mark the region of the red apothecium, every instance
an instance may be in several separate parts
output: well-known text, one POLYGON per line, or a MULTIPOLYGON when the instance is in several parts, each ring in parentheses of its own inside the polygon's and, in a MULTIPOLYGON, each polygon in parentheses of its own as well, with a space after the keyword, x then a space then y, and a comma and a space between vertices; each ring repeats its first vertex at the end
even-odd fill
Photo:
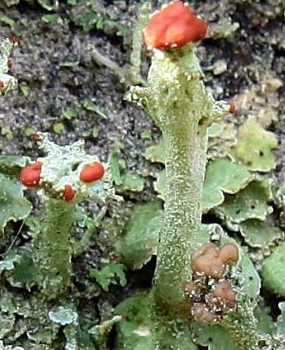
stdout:
POLYGON ((192 9, 191 9, 181 1, 174 1, 174 2, 153 15, 144 30, 144 38, 145 44, 153 48, 164 50, 175 47, 182 47, 189 43, 200 41, 206 36, 208 27, 206 22, 200 18, 196 16, 192 9))
POLYGON ((84 168, 80 173, 80 179, 82 182, 89 183, 100 180, 103 177, 105 170, 102 164, 98 162, 96 162, 94 163, 89 165, 84 168))

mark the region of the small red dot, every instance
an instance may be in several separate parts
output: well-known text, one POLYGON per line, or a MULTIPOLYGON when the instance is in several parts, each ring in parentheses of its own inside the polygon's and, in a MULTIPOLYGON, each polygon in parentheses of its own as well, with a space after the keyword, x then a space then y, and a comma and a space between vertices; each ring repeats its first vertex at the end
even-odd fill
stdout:
POLYGON ((237 107, 235 103, 233 102, 231 102, 229 111, 231 114, 235 114, 237 110, 237 107))
POLYGON ((71 185, 67 184, 64 186, 63 197, 65 201, 71 201, 73 200, 75 196, 75 192, 71 185))
POLYGON ((35 142, 41 141, 42 139, 40 135, 35 133, 36 134, 32 134, 31 136, 31 140, 35 142))
POLYGON ((20 45, 20 40, 17 36, 13 35, 10 36, 10 40, 13 44, 17 44, 20 45))
POLYGON ((39 186, 41 173, 42 164, 40 161, 36 161, 36 162, 25 167, 21 170, 20 176, 20 180, 25 186, 30 187, 35 187, 39 186))

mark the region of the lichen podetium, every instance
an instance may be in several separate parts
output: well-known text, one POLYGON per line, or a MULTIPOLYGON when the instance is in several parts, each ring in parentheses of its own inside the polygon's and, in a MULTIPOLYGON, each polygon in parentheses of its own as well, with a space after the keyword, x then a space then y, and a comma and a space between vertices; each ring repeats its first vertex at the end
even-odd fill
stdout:
POLYGON ((69 285, 71 273, 71 253, 72 255, 71 236, 72 228, 74 221, 76 206, 75 201, 67 202, 61 199, 53 199, 51 198, 45 202, 41 223, 41 233, 34 239, 35 253, 35 262, 38 268, 38 272, 40 277, 39 283, 41 287, 41 292, 43 296, 48 299, 52 299, 57 297, 64 292, 69 285))
POLYGON ((130 98, 145 107, 160 129, 163 137, 165 149, 166 186, 165 197, 165 212, 164 225, 161 231, 157 255, 157 263, 154 282, 151 295, 153 299, 155 325, 155 343, 156 349, 189 349, 189 342, 191 338, 188 325, 189 305, 185 300, 182 286, 190 277, 189 263, 191 254, 197 249, 197 234, 201 224, 202 208, 202 191, 205 172, 207 143, 207 130, 209 125, 232 111, 231 106, 224 101, 215 102, 211 95, 205 88, 203 81, 203 74, 198 60, 196 56, 196 43, 206 35, 206 23, 200 19, 181 1, 176 1, 151 18, 151 26, 145 29, 145 41, 147 45, 154 43, 152 60, 146 87, 132 87, 130 93, 130 98), (164 45, 161 40, 162 26, 172 21, 171 27, 166 28, 165 36, 169 38, 164 45), (187 42, 181 37, 181 33, 175 29, 178 25, 191 39, 187 42), (157 32, 160 37, 156 38, 155 20, 157 20, 157 32), (165 22, 163 16, 170 16, 165 22), (177 43, 175 41, 176 32, 178 36, 177 43), (188 34, 193 28, 193 34, 188 34), (172 339, 168 336, 173 333, 172 339), (169 13, 173 10, 177 13, 169 13))
POLYGON ((5 39, 0 45, 0 96, 3 95, 10 90, 18 88, 17 87, 17 81, 15 78, 8 74, 9 70, 10 70, 12 61, 9 59, 11 55, 14 46, 17 45, 17 42, 11 39, 5 39))
POLYGON ((182 48, 163 51, 155 50, 148 76, 148 84, 147 88, 133 87, 131 91, 132 97, 146 108, 162 132, 165 148, 166 185, 165 214, 164 226, 160 235, 160 241, 158 249, 154 291, 155 299, 160 303, 166 304, 172 309, 179 309, 184 299, 181 286, 189 277, 189 265, 190 255, 197 247, 193 247, 196 233, 200 227, 202 211, 201 206, 203 181, 205 172, 207 141, 207 128, 214 121, 229 113, 230 105, 225 102, 215 102, 210 93, 206 91, 203 81, 203 74, 195 52, 196 44, 189 44, 182 48))
MULTIPOLYGON (((111 183, 110 176, 104 176, 105 170, 95 155, 90 155, 85 153, 83 141, 78 141, 70 145, 60 146, 50 141, 47 134, 37 132, 32 138, 46 155, 21 170, 20 179, 24 186, 39 189, 43 200, 43 212, 40 222, 40 231, 33 241, 34 248, 33 252, 35 264, 37 268, 37 281, 42 297, 48 300, 56 299, 66 292, 70 285, 72 270, 71 262, 72 256, 82 254, 87 247, 93 231, 86 230, 81 240, 75 242, 72 238, 73 226, 78 218, 77 205, 84 200, 99 201, 104 204, 106 199, 113 196, 113 190, 111 183)), ((90 227, 95 229, 97 220, 105 213, 104 206, 98 217, 90 227)))

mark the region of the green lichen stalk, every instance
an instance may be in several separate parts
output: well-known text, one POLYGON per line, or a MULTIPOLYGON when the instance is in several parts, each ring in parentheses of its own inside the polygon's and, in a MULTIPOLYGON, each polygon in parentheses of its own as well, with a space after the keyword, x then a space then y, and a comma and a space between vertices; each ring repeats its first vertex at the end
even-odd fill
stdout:
MULTIPOLYGON (((173 305, 182 301, 182 284, 189 276, 189 258, 191 243, 193 237, 199 228, 201 220, 201 197, 205 166, 205 150, 206 140, 205 129, 198 134, 197 122, 189 123, 185 123, 187 120, 181 116, 181 124, 163 132, 165 144, 166 166, 166 183, 165 220, 163 229, 160 237, 161 241, 158 250, 155 291, 156 296, 163 299, 169 304, 173 305), (176 135, 180 135, 178 139, 176 135)), ((197 117, 193 115, 193 120, 197 117)))
POLYGON ((77 205, 84 200, 91 200, 104 203, 107 198, 114 197, 110 176, 106 170, 105 176, 89 182, 81 181, 81 173, 91 164, 98 163, 97 156, 86 154, 83 141, 78 141, 70 145, 60 146, 50 141, 47 134, 37 132, 36 141, 38 146, 46 155, 22 170, 20 177, 23 184, 29 187, 38 187, 44 199, 40 230, 33 242, 35 249, 34 258, 38 273, 38 284, 43 297, 47 299, 56 299, 68 289, 72 273, 71 264, 72 255, 81 255, 87 247, 93 232, 106 212, 106 208, 103 208, 98 217, 91 226, 91 230, 87 230, 83 235, 82 239, 75 243, 72 239, 72 231, 74 222, 78 219, 77 205), (35 176, 33 168, 35 164, 40 167, 36 176, 38 180, 36 184, 30 181, 31 176, 35 176))
POLYGON ((240 350, 258 350, 259 348, 258 344, 260 339, 261 339, 256 329, 256 322, 255 318, 253 314, 253 310, 252 306, 248 305, 244 302, 240 305, 237 305, 236 309, 228 313, 224 319, 222 320, 221 325, 227 330, 234 342, 237 349, 240 350))
POLYGON ((74 202, 67 202, 63 200, 50 198, 46 200, 44 206, 43 217, 41 221, 41 230, 36 238, 34 242, 35 248, 35 260, 38 267, 39 281, 41 292, 46 299, 52 299, 57 297, 64 292, 65 292, 69 285, 71 272, 71 256, 72 252, 70 239, 72 230, 72 226, 75 218, 75 208, 76 206, 74 202))
POLYGON ((0 48, 0 95, 4 95, 7 91, 14 89, 17 87, 17 80, 13 77, 11 75, 7 74, 9 71, 9 67, 8 62, 12 52, 13 47, 17 44, 8 39, 6 39, 1 43, 0 48))
POLYGON ((201 206, 203 181, 205 172, 207 141, 207 128, 211 123, 229 112, 229 106, 224 102, 216 103, 206 90, 203 83, 203 75, 195 53, 195 45, 190 44, 179 50, 175 49, 164 52, 156 51, 152 60, 152 64, 149 72, 147 88, 133 88, 134 98, 144 105, 161 130, 164 140, 166 160, 166 183, 165 216, 164 226, 161 232, 157 258, 157 265, 155 277, 154 293, 156 304, 166 304, 171 310, 176 310, 184 305, 184 296, 181 288, 184 282, 189 279, 189 263, 190 255, 197 247, 194 243, 196 239, 196 234, 200 226, 202 211, 201 206))

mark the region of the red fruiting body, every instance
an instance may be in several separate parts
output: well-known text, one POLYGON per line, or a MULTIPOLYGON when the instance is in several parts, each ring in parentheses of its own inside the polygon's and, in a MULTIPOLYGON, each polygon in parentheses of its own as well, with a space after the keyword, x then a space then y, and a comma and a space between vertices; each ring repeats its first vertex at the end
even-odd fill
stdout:
POLYGON ((231 102, 229 111, 231 114, 235 114, 237 110, 236 104, 233 102, 231 102))
POLYGON ((13 65, 13 64, 12 60, 8 60, 7 63, 8 68, 11 69, 13 65))
POLYGON ((13 35, 10 36, 10 41, 15 45, 16 44, 20 45, 20 40, 17 36, 13 35))
POLYGON ((31 140, 35 142, 41 141, 42 139, 40 135, 35 133, 36 134, 32 134, 31 136, 31 140))
POLYGON ((34 163, 23 168, 20 174, 20 179, 23 184, 28 187, 36 187, 39 185, 40 179, 40 175, 41 173, 42 163, 38 161, 34 163))
POLYGON ((5 86, 3 81, 0 81, 0 89, 1 91, 4 87, 5 86))
POLYGON ((83 169, 80 173, 80 179, 82 182, 89 183, 99 180, 103 177, 105 171, 104 168, 101 163, 97 162, 94 163, 90 165, 89 165, 83 169))
POLYGON ((71 185, 68 184, 64 186, 63 197, 65 201, 71 201, 73 200, 75 196, 75 192, 71 185))
POLYGON ((175 1, 152 16, 145 29, 144 30, 144 41, 147 46, 151 46, 153 48, 164 50, 174 47, 182 47, 189 43, 200 41, 206 36, 208 27, 205 21, 197 17, 189 7, 181 1, 175 1))

